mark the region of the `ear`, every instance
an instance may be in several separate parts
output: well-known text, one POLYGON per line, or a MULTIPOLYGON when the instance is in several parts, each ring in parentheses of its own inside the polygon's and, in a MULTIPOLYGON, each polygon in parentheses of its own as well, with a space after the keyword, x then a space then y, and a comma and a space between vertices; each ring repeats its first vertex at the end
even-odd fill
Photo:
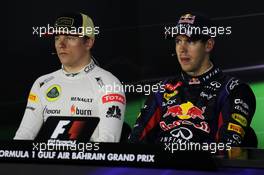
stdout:
POLYGON ((211 38, 207 40, 205 47, 206 52, 211 52, 214 47, 215 41, 213 38, 211 38))
POLYGON ((85 41, 86 49, 89 50, 93 47, 95 40, 94 38, 89 38, 85 41))

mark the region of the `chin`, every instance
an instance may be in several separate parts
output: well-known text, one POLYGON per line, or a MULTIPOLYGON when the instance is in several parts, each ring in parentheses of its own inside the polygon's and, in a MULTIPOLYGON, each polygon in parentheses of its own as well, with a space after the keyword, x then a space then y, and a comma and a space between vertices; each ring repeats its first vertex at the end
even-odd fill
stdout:
POLYGON ((59 58, 61 63, 64 65, 65 65, 69 64, 69 60, 66 58, 59 58))
POLYGON ((194 71, 193 67, 186 65, 188 66, 183 66, 181 65, 182 70, 185 72, 193 72, 194 71))

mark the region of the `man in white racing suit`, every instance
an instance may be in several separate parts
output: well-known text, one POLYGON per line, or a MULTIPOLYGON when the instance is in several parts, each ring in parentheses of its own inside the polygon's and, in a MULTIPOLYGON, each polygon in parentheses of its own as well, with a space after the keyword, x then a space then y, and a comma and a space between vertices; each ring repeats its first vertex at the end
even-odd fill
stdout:
POLYGON ((21 123, 15 135, 14 139, 19 140, 33 140, 37 135, 41 127, 49 116, 84 116, 99 117, 100 121, 91 137, 91 141, 98 142, 119 142, 123 123, 126 103, 126 99, 121 84, 118 79, 109 72, 97 66, 93 60, 90 51, 94 42, 95 29, 92 20, 88 16, 81 13, 68 13, 56 18, 55 27, 80 27, 93 29, 93 31, 89 30, 85 30, 81 33, 72 34, 55 32, 55 45, 56 51, 63 68, 52 73, 42 76, 36 80, 30 92, 26 109, 21 123))

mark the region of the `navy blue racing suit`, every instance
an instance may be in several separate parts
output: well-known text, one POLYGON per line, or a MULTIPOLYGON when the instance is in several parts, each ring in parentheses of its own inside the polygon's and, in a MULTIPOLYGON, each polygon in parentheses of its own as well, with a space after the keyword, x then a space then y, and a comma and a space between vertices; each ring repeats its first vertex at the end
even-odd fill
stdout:
POLYGON ((147 100, 137 119, 134 127, 129 137, 129 142, 135 143, 139 142, 148 143, 172 143, 182 141, 201 142, 211 143, 216 142, 229 143, 233 146, 240 146, 243 140, 245 133, 250 125, 255 109, 256 103, 254 94, 249 86, 238 79, 224 74, 218 67, 212 67, 209 71, 198 77, 192 77, 183 72, 176 77, 162 82, 162 88, 157 92, 152 94, 147 100))

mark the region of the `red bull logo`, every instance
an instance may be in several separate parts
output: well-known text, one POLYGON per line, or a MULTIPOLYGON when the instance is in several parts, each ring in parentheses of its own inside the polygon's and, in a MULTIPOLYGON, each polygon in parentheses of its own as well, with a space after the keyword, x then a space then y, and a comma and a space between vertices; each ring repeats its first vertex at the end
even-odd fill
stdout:
POLYGON ((161 128, 163 131, 167 131, 171 129, 175 128, 181 125, 188 125, 192 126, 197 129, 199 129, 205 132, 210 133, 210 128, 208 123, 204 121, 200 122, 201 123, 196 123, 196 124, 190 121, 186 120, 176 120, 169 124, 166 124, 165 121, 161 121, 159 124, 161 128))
POLYGON ((181 19, 180 17, 179 23, 186 23, 193 24, 195 20, 195 16, 191 14, 186 14, 182 16, 181 15, 181 19))
POLYGON ((194 119, 198 117, 199 118, 203 120, 205 119, 203 115, 204 111, 199 108, 195 106, 190 102, 189 102, 179 105, 175 105, 167 108, 167 112, 163 115, 164 118, 168 116, 176 117, 176 116, 180 119, 184 120, 187 119, 192 118, 194 119))
POLYGON ((192 78, 189 82, 190 85, 196 84, 200 84, 200 82, 198 78, 192 78))

